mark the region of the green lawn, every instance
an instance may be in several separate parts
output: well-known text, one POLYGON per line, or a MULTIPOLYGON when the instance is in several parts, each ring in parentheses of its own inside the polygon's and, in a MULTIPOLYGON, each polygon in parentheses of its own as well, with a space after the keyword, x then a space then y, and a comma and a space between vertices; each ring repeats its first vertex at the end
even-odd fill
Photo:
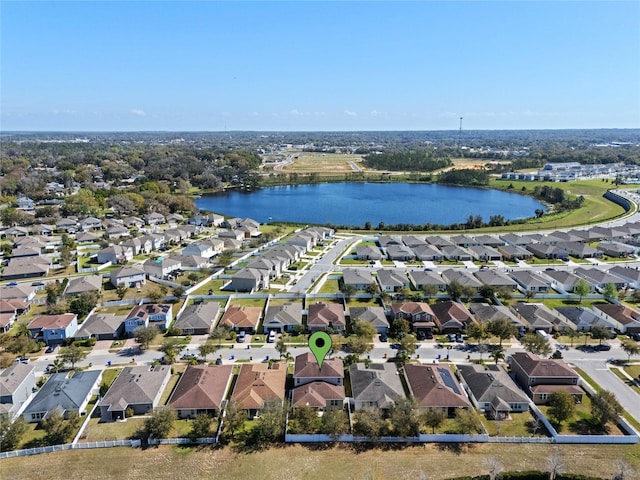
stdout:
POLYGON ((113 383, 115 379, 119 374, 122 370, 122 368, 108 368, 103 371, 102 378, 102 382, 108 385, 109 387, 113 383))
MULTIPOLYGON (((490 420, 483 416, 482 421, 486 431, 491 436, 526 437, 533 435, 532 427, 535 422, 535 417, 528 411, 520 413, 511 413, 509 419, 500 421, 490 420)), ((534 436, 545 436, 548 434, 541 423, 534 436)))
POLYGON ((323 294, 324 293, 326 294, 337 293, 340 291, 339 288, 338 280, 336 279, 332 279, 330 278, 325 281, 319 291, 319 293, 323 294))
POLYGON ((83 437, 80 441, 85 442, 107 441, 118 440, 125 440, 135 437, 136 432, 142 429, 144 422, 144 418, 140 417, 133 417, 119 422, 100 422, 100 418, 92 418, 84 432, 83 437))
POLYGON ((640 394, 640 386, 637 385, 635 381, 630 380, 623 374, 619 368, 611 368, 611 371, 617 376, 628 386, 637 393, 640 394))

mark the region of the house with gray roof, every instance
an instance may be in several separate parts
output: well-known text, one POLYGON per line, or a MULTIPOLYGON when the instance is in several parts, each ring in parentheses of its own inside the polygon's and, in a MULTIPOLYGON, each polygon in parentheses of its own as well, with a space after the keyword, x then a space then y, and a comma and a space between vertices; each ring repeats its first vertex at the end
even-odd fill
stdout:
POLYGON ((603 253, 602 251, 590 246, 590 245, 580 242, 566 242, 558 244, 570 255, 577 258, 592 258, 601 257, 603 253))
POLYGON ((478 270, 472 274, 483 284, 494 288, 495 289, 502 289, 515 290, 517 287, 517 283, 512 278, 498 270, 492 269, 488 269, 484 270, 478 270))
POLYGON ((497 261, 503 261, 503 256, 499 251, 492 247, 484 245, 476 245, 468 247, 468 249, 475 258, 480 261, 490 262, 497 261))
POLYGON ((150 253, 153 249, 153 243, 149 237, 135 237, 127 240, 121 243, 121 246, 132 249, 134 255, 142 254, 146 254, 150 253))
POLYGON ((228 290, 249 292, 251 291, 269 288, 269 271, 250 268, 243 268, 232 276, 228 290))
POLYGON ((533 303, 517 302, 510 307, 512 312, 516 317, 528 323, 531 330, 535 331, 540 330, 550 333, 554 331, 570 330, 575 330, 575 325, 569 322, 556 312, 550 309, 545 305, 541 303, 533 303))
POLYGON ((180 329, 184 335, 206 335, 210 333, 212 328, 215 323, 220 311, 220 304, 217 302, 207 302, 189 305, 185 308, 175 322, 174 327, 180 329))
POLYGON ((386 247, 386 255, 389 260, 400 261, 409 261, 414 259, 415 255, 412 249, 404 245, 397 245, 393 244, 386 247))
POLYGON ((509 245, 524 247, 533 241, 528 237, 512 233, 504 234, 498 237, 509 245))
POLYGON ((379 269, 377 272, 377 281, 382 292, 397 292, 403 289, 408 289, 410 285, 409 280, 403 270, 383 269, 379 269))
POLYGON ((356 247, 355 252, 356 250, 356 258, 360 260, 382 260, 382 253, 379 248, 373 245, 361 245, 356 247))
POLYGON ((507 306, 501 305, 494 305, 483 302, 478 302, 469 304, 469 310, 479 322, 486 323, 499 319, 506 319, 522 333, 530 327, 526 320, 517 317, 511 312, 507 306))
POLYGON ((346 268, 342 272, 342 280, 344 285, 349 285, 353 286, 357 290, 365 290, 372 284, 376 284, 376 279, 372 275, 370 271, 362 269, 346 268))
POLYGON ((450 237, 450 241, 456 245, 461 247, 466 248, 473 246, 477 246, 481 244, 476 240, 476 239, 464 234, 456 235, 450 237))
POLYGON ((467 250, 458 246, 454 245, 452 246, 447 246, 439 247, 443 254, 446 259, 452 261, 469 261, 473 260, 473 255, 467 250))
POLYGON ((613 283, 618 290, 626 286, 626 281, 623 279, 607 271, 596 268, 589 268, 579 267, 574 270, 575 275, 582 277, 597 288, 602 290, 609 283, 613 283))
POLYGON ((38 422, 46 418, 54 411, 58 411, 65 416, 72 411, 81 415, 86 412, 86 408, 92 396, 99 394, 99 387, 102 377, 102 370, 88 370, 82 371, 56 373, 51 376, 23 411, 23 417, 28 423, 38 422))
POLYGON ((609 269, 609 273, 621 278, 626 281, 628 286, 632 288, 636 289, 640 288, 640 270, 630 267, 617 265, 609 269))
POLYGON ((615 330, 615 325, 596 315, 591 309, 580 306, 568 306, 566 307, 557 307, 554 309, 569 322, 574 323, 576 331, 591 331, 594 326, 602 327, 611 331, 615 330))
POLYGON ((458 371, 462 378, 466 390, 473 404, 489 418, 494 419, 508 419, 511 412, 526 412, 529 407, 529 398, 511 378, 506 371, 497 365, 481 365, 471 364, 469 365, 458 365, 458 371))
POLYGON ((124 266, 113 270, 109 273, 110 283, 116 287, 122 284, 129 288, 143 286, 146 282, 146 276, 145 271, 136 266, 124 266))
POLYGON ((80 326, 73 336, 74 339, 82 340, 92 338, 99 340, 114 340, 122 337, 124 333, 124 322, 127 316, 107 313, 95 313, 87 318, 80 326))
POLYGON ((620 258, 633 256, 637 252, 637 248, 630 245, 618 242, 608 241, 598 243, 596 248, 604 254, 613 257, 620 258))
POLYGON ((102 275, 86 275, 79 277, 71 277, 65 289, 64 294, 68 296, 75 296, 84 293, 99 293, 102 289, 102 275))
POLYGON ((375 328, 378 333, 386 333, 389 327, 389 323, 386 317, 384 309, 379 306, 368 306, 364 307, 350 307, 349 310, 350 317, 352 322, 356 320, 365 322, 370 324, 375 328))
POLYGON ((392 363, 372 363, 367 366, 363 363, 356 363, 349 366, 349 372, 351 385, 353 406, 356 411, 368 408, 388 409, 398 400, 405 397, 404 389, 400 380, 396 366, 392 363))
POLYGON ((506 245, 496 248, 503 256, 505 258, 512 261, 519 260, 524 260, 532 258, 533 254, 525 248, 520 246, 514 245, 506 245))
POLYGON ((519 285, 524 292, 545 293, 548 291, 550 282, 545 279, 536 273, 528 270, 518 270, 510 273, 511 278, 519 285))
POLYGON ((182 269, 182 265, 180 261, 174 258, 160 257, 155 259, 151 258, 145 261, 143 265, 144 272, 150 277, 153 277, 161 279, 172 278, 178 273, 173 273, 182 269))
POLYGON ((142 415, 150 412, 158 405, 163 392, 171 376, 171 367, 166 365, 159 365, 154 367, 144 366, 135 366, 125 367, 115 380, 105 395, 98 404, 101 420, 107 422, 126 418, 126 409, 131 409, 135 415, 142 415))
POLYGON ((266 311, 263 323, 263 334, 273 330, 280 332, 289 332, 294 331, 297 327, 302 325, 302 304, 298 302, 292 302, 281 305, 272 305, 270 304, 266 311))
POLYGON ((484 235, 477 235, 475 238, 477 242, 481 245, 483 245, 495 248, 505 245, 506 243, 505 241, 495 236, 483 234, 484 235))
POLYGON ((19 362, 11 364, 8 368, 0 371, 0 417, 5 416, 13 420, 22 406, 27 402, 36 388, 35 366, 31 364, 26 364, 19 362))
POLYGON ((132 260, 134 253, 132 248, 119 245, 112 245, 97 252, 97 261, 101 264, 109 262, 113 264, 124 264, 132 260))
POLYGON ((411 247, 417 259, 423 261, 440 261, 444 259, 444 254, 440 251, 438 247, 428 244, 423 245, 417 245, 411 247))
POLYGON ((478 291, 482 287, 482 283, 476 278, 471 274, 463 270, 450 268, 442 271, 442 276, 443 280, 445 280, 447 284, 451 284, 452 282, 456 282, 463 286, 470 287, 478 291))
MULTIPOLYGON (((561 292, 573 292, 576 285, 582 278, 566 270, 547 270, 541 273, 541 274, 551 279, 551 287, 561 292)), ((589 284, 589 288, 591 292, 595 291, 595 286, 587 282, 589 284)))
POLYGON ((387 248, 391 245, 395 245, 399 246, 404 244, 401 237, 393 235, 379 235, 377 240, 379 245, 383 248, 387 248))
POLYGON ((435 246, 441 250, 442 250, 443 247, 448 246, 455 246, 455 244, 447 238, 437 235, 433 235, 435 236, 428 236, 426 237, 426 241, 430 244, 435 246))
POLYGON ((425 236, 405 235, 401 237, 403 244, 413 249, 413 248, 418 246, 427 245, 427 242, 425 236))
POLYGON ((552 245, 540 243, 533 243, 526 246, 527 249, 534 254, 537 258, 544 259, 559 259, 568 260, 568 253, 563 247, 559 246, 552 245))

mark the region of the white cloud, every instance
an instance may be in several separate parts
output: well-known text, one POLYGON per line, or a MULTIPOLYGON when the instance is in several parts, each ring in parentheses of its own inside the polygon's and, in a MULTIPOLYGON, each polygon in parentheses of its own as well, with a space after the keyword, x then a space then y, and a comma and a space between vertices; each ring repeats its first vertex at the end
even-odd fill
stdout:
POLYGON ((357 115, 357 113, 353 111, 348 110, 344 110, 344 114, 351 117, 356 117, 357 115))
POLYGON ((140 109, 132 109, 131 108, 130 113, 137 116, 146 116, 146 112, 140 109))

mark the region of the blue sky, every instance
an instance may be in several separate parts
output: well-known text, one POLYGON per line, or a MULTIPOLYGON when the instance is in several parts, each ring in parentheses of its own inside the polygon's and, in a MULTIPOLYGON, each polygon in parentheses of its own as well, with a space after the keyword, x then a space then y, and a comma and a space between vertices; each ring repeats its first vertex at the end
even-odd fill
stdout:
POLYGON ((313 2, 309 1, 253 2, 118 2, 22 2, 2 0, 1 15, 1 130, 109 131, 164 130, 222 131, 226 130, 456 130, 462 115, 465 129, 640 128, 640 2, 480 2, 313 2))

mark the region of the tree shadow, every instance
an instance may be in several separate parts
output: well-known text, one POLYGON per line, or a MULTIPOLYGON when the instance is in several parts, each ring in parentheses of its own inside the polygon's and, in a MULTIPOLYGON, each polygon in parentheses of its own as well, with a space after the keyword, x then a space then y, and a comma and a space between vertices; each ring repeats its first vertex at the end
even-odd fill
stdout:
POLYGON ((457 455, 461 455, 464 451, 465 447, 469 445, 461 443, 441 443, 439 444, 438 445, 438 449, 442 451, 449 452, 453 453, 457 455))

